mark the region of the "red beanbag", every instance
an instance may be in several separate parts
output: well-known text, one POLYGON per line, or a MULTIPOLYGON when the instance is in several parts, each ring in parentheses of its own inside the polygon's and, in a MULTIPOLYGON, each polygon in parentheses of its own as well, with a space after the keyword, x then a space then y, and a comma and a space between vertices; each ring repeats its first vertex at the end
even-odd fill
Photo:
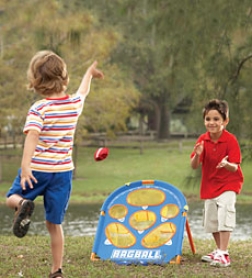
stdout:
POLYGON ((99 161, 103 160, 108 156, 109 152, 108 148, 103 147, 98 149, 97 149, 94 154, 94 157, 95 161, 99 161))

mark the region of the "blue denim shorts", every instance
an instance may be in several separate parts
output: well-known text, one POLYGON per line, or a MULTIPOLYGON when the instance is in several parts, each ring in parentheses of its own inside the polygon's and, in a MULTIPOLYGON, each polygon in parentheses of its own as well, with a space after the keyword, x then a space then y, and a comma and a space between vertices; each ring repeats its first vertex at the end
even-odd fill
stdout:
POLYGON ((34 200, 39 196, 43 196, 45 212, 45 219, 50 222, 56 224, 61 224, 64 219, 65 213, 67 209, 72 187, 72 171, 52 173, 34 171, 32 172, 34 176, 38 182, 36 183, 32 182, 34 188, 32 189, 27 185, 25 190, 22 189, 20 185, 21 177, 20 178, 21 169, 19 169, 18 174, 15 179, 10 189, 6 195, 8 197, 14 194, 16 194, 26 199, 34 200))

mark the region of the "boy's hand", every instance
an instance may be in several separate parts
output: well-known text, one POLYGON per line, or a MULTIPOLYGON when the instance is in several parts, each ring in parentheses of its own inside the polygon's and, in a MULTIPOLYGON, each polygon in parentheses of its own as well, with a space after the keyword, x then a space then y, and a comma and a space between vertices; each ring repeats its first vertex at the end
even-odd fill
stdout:
POLYGON ((216 167, 218 169, 224 168, 229 171, 233 172, 237 171, 238 167, 238 164, 229 162, 228 160, 228 156, 225 156, 221 161, 216 167))
POLYGON ((90 90, 90 86, 91 84, 92 78, 98 78, 103 79, 104 77, 103 73, 101 70, 97 69, 97 61, 95 61, 89 66, 84 75, 80 85, 77 91, 77 94, 81 95, 84 97, 85 97, 89 94, 90 90))
POLYGON ((204 141, 202 141, 198 143, 194 146, 194 150, 195 154, 200 155, 202 154, 204 147, 204 141))
POLYGON ((36 184, 37 183, 37 179, 34 177, 30 168, 22 168, 21 173, 21 180, 20 184, 23 190, 26 190, 26 183, 28 184, 31 189, 33 189, 33 185, 32 182, 33 180, 36 184))
POLYGON ((98 78, 103 79, 104 77, 104 75, 102 71, 96 68, 98 63, 96 60, 89 68, 90 69, 88 69, 93 78, 98 78))
POLYGON ((216 168, 220 169, 221 168, 225 167, 228 163, 228 156, 226 156, 226 158, 225 156, 217 166, 216 168))

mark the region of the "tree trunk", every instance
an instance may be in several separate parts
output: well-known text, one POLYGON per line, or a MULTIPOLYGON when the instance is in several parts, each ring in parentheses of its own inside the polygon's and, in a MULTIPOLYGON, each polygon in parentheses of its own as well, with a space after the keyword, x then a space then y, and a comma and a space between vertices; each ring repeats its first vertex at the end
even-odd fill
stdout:
POLYGON ((158 131, 160 122, 160 110, 158 104, 153 102, 153 109, 148 112, 148 126, 149 130, 156 131, 158 131))
POLYGON ((166 139, 170 138, 170 114, 169 109, 166 103, 165 102, 161 102, 160 105, 160 120, 158 132, 158 139, 166 139))
POLYGON ((138 127, 139 131, 139 134, 142 135, 144 134, 144 114, 140 113, 139 124, 139 129, 138 127))
POLYGON ((0 155, 0 182, 2 182, 2 160, 1 162, 2 158, 0 155))

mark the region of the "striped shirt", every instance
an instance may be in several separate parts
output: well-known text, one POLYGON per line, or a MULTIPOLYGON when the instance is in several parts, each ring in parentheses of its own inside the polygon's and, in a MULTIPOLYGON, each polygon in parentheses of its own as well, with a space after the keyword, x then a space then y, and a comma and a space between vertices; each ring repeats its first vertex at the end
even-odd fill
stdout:
POLYGON ((39 132, 39 140, 32 158, 31 165, 32 170, 44 172, 62 172, 72 170, 74 167, 72 159, 72 151, 74 139, 74 135, 78 119, 83 109, 85 99, 79 95, 75 94, 76 95, 67 95, 66 97, 57 99, 49 98, 43 99, 34 103, 30 109, 27 116, 23 132, 26 133, 30 130, 35 130, 39 132))

